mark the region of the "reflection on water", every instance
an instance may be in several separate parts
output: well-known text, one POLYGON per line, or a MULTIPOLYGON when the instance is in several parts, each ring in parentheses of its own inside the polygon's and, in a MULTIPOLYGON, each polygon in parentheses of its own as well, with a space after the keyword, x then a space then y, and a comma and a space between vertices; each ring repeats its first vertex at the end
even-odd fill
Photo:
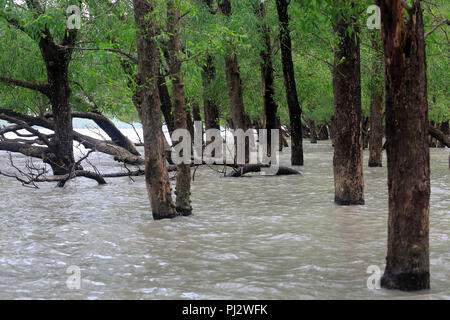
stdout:
MULTIPOLYGON (((268 177, 255 176, 250 178, 224 179, 211 169, 202 168, 197 171, 192 193, 195 215, 181 219, 153 222, 142 176, 133 183, 128 178, 112 179, 107 186, 97 186, 95 182, 83 179, 72 181, 62 191, 47 184, 36 190, 26 189, 16 182, 0 176, 0 299, 38 298, 51 299, 324 299, 383 299, 400 298, 421 299, 428 298, 449 299, 450 252, 448 239, 450 227, 450 183, 448 167, 449 150, 432 150, 431 245, 431 291, 415 293, 367 289, 367 266, 378 264, 383 271, 385 261, 387 230, 387 199, 386 168, 365 168, 366 206, 340 207, 333 204, 332 147, 328 141, 313 145, 305 142, 305 167, 299 168, 304 176, 268 177), (82 279, 80 290, 68 290, 66 269, 72 265, 80 266, 82 279)), ((121 168, 106 155, 94 154, 91 158, 103 172, 117 171, 121 168)), ((0 168, 8 167, 6 154, 0 152, 0 168)), ((283 164, 289 163, 289 149, 281 155, 283 164)), ((17 162, 23 161, 22 157, 16 156, 17 162)))

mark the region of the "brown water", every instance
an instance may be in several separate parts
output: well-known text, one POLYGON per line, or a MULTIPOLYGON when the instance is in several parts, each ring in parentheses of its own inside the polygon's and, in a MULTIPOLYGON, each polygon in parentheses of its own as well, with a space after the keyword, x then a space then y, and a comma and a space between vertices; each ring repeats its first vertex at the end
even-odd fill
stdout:
MULTIPOLYGON (((302 299, 450 299, 450 248, 449 244, 450 222, 450 177, 448 167, 449 149, 431 150, 432 195, 431 200, 431 291, 410 293, 367 289, 367 267, 377 265, 384 270, 387 232, 387 197, 386 168, 365 168, 366 206, 340 207, 333 203, 332 147, 328 141, 313 145, 305 141, 305 167, 299 168, 304 176, 268 177, 256 176, 249 178, 226 179, 210 169, 202 168, 197 171, 192 192, 195 215, 170 221, 152 221, 143 178, 131 182, 128 178, 112 179, 107 186, 98 186, 93 181, 82 179, 70 182, 65 189, 55 189, 53 185, 45 184, 38 190, 25 189, 15 181, 0 176, 0 299, 302 299), (81 270, 81 290, 69 290, 66 285, 67 267, 77 265, 81 270)), ((121 168, 107 156, 95 154, 91 158, 103 172, 116 172, 121 168)), ((0 152, 0 169, 8 168, 6 153, 0 152)), ((287 148, 280 158, 286 165, 290 156, 287 148)), ((23 162, 23 157, 15 156, 17 163, 23 162)))

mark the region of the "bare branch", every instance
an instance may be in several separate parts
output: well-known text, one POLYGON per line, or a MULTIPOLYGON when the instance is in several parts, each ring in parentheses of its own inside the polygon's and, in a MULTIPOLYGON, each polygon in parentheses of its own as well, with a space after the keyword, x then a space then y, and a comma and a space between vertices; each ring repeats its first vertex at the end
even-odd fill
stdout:
POLYGON ((425 33, 424 37, 426 38, 440 27, 446 24, 449 25, 450 25, 450 21, 447 19, 444 20, 440 22, 436 25, 429 31, 425 33))

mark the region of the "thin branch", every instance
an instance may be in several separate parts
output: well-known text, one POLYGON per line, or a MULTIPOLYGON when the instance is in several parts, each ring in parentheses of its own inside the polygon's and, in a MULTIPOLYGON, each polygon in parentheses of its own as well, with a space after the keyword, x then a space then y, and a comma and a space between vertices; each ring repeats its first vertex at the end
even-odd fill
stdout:
POLYGON ((0 76, 0 82, 2 82, 10 85, 17 86, 25 88, 32 90, 37 91, 45 95, 49 94, 48 93, 48 85, 46 84, 39 84, 31 82, 19 80, 8 77, 0 76))
POLYGON ((424 37, 426 38, 440 27, 445 24, 450 25, 450 21, 447 19, 444 20, 440 22, 436 25, 429 31, 425 33, 424 37))
POLYGON ((92 48, 74 47, 67 47, 65 48, 74 50, 83 51, 104 51, 121 54, 122 55, 126 57, 132 62, 135 64, 139 63, 138 62, 138 59, 132 55, 125 52, 119 49, 105 48, 92 48))

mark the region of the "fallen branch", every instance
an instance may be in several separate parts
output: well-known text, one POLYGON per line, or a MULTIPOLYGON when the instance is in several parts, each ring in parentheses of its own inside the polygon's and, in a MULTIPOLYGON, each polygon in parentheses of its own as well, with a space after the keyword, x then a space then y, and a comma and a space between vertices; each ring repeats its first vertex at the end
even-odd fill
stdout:
POLYGON ((450 140, 448 136, 438 129, 430 125, 429 128, 429 134, 434 138, 441 142, 445 146, 450 148, 450 140))
MULTIPOLYGON (((233 169, 233 171, 229 174, 225 176, 228 177, 241 177, 248 173, 252 173, 261 172, 263 168, 269 168, 270 166, 271 165, 263 164, 247 164, 247 165, 237 167, 237 168, 233 169)), ((294 169, 280 166, 276 174, 277 176, 282 175, 300 175, 302 174, 298 171, 294 169)))

